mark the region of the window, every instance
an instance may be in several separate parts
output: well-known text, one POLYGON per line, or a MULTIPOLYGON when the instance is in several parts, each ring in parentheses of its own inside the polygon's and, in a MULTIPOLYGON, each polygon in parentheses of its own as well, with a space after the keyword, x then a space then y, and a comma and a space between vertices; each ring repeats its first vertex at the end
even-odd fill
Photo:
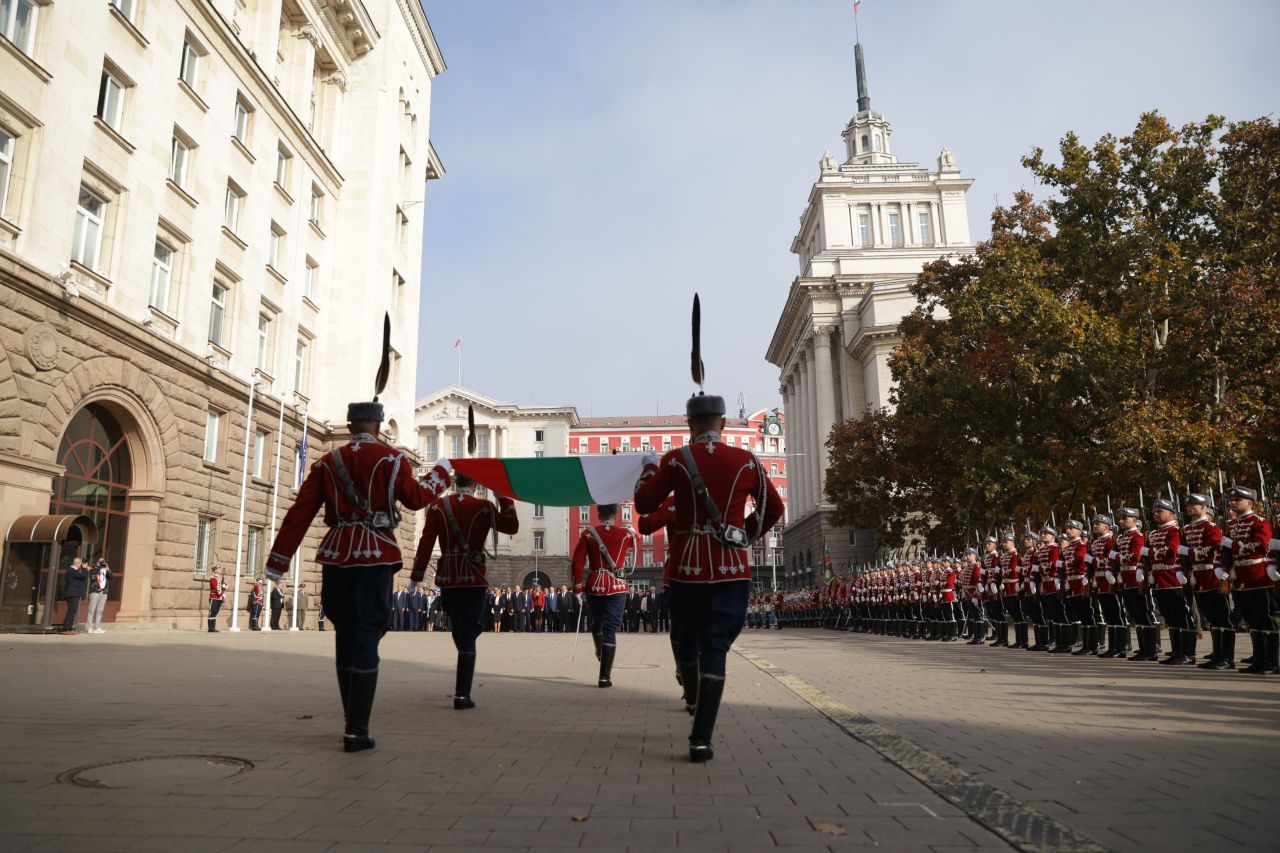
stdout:
POLYGON ((204 444, 203 459, 208 462, 214 462, 218 461, 219 437, 223 413, 211 409, 207 412, 205 440, 204 444))
POLYGON ((545 431, 541 429, 537 429, 534 433, 534 439, 535 443, 543 443, 545 440, 545 431))
POLYGON ((272 222, 270 230, 268 249, 268 265, 279 270, 282 261, 285 232, 278 224, 272 222))
POLYGON ((588 452, 589 448, 589 442, 587 438, 579 438, 578 443, 578 452, 584 454, 588 452))
MULTIPOLYGON (((203 573, 210 567, 215 549, 214 544, 216 533, 216 520, 211 518, 199 517, 197 521, 197 528, 195 558, 195 567, 198 572, 203 573)), ((5 0, 0 0, 1 4, 5 0)))
POLYGON ((867 153, 870 149, 869 136, 864 133, 861 138, 861 148, 863 153, 867 153))
POLYGON ((245 565, 247 574, 250 579, 256 578, 260 576, 265 566, 264 551, 263 547, 264 541, 264 529, 260 527, 249 526, 247 532, 246 561, 245 565))
POLYGON ((918 221, 919 241, 921 245, 928 246, 933 245, 933 241, 931 229, 930 215, 928 211, 923 211, 918 213, 918 221))
POLYGON ((109 4, 117 9, 121 15, 131 22, 133 21, 135 10, 135 0, 109 0, 109 4))
POLYGON ((321 227, 321 219, 323 199, 323 194, 319 188, 313 184, 311 191, 309 207, 309 221, 317 227, 321 227))
POLYGON ((279 146, 277 153, 277 159, 275 175, 275 183, 283 189, 287 189, 289 179, 290 163, 292 156, 283 146, 279 146))
POLYGON ((256 366, 259 370, 270 373, 272 327, 273 323, 273 315, 264 311, 259 314, 257 326, 257 347, 256 366))
POLYGON ((303 281, 302 294, 306 298, 314 300, 316 293, 316 284, 318 273, 318 265, 316 261, 308 256, 305 263, 304 277, 303 281))
POLYGON ((107 202, 81 185, 79 194, 73 242, 72 260, 93 271, 97 271, 99 267, 105 214, 107 202))
POLYGON ((238 96, 235 103, 234 113, 233 136, 237 141, 246 146, 249 144, 249 134, 251 114, 253 110, 242 96, 238 96))
POLYGON ((870 248, 873 244, 869 213, 858 213, 859 233, 860 245, 865 248, 870 248))
POLYGON ((621 515, 621 520, 624 522, 630 522, 632 519, 632 505, 629 503, 625 503, 620 507, 621 515))
POLYGON ((650 452, 651 448, 651 444, 649 438, 644 438, 641 442, 641 451, 645 453, 650 452))
POLYGON ((171 141, 171 156, 169 176, 173 183, 185 189, 192 146, 185 140, 175 133, 171 141))
POLYGON ((97 116, 108 126, 119 133, 121 127, 125 84, 104 65, 101 77, 97 108, 97 116))
POLYGON ((180 71, 179 79, 194 91, 198 84, 199 66, 202 54, 189 37, 184 40, 181 54, 180 71))
POLYGON ((589 523, 590 519, 590 508, 585 506, 579 508, 579 519, 580 523, 589 523))
POLYGON ((777 477, 779 471, 777 462, 772 462, 774 463, 770 463, 770 477, 777 477))
POLYGON ((35 0, 0 0, 0 33, 23 52, 30 55, 33 48, 38 8, 35 0))
POLYGON ((889 242, 891 246, 898 247, 903 246, 902 232, 900 218, 900 214, 895 212, 889 212, 888 219, 889 242))
POLYGON ((600 453, 609 453, 610 445, 610 439, 601 437, 600 442, 600 453))
POLYGON ((642 537, 642 544, 647 545, 653 544, 654 539, 653 534, 644 534, 642 537))
POLYGON ((670 436, 664 436, 662 440, 662 448, 664 453, 670 450, 672 446, 672 440, 670 436))
POLYGON ((450 458, 459 458, 462 454, 462 437, 456 434, 451 436, 451 449, 450 458))
POLYGON ((305 337, 299 337, 296 342, 295 349, 295 365, 294 386, 295 392, 306 394, 309 388, 309 368, 310 340, 305 337))
POLYGON ((241 204, 245 195, 234 183, 229 181, 227 187, 224 205, 224 226, 234 234, 238 231, 240 218, 241 204))
POLYGON ((215 281, 212 287, 211 309, 209 335, 209 342, 219 346, 223 345, 223 339, 226 316, 228 287, 215 281))
POLYGON ((252 450, 252 468, 251 472, 253 477, 258 479, 262 479, 264 475, 267 438, 267 433, 260 429, 255 429, 253 437, 252 450))
POLYGON ((541 552, 545 551, 545 532, 540 530, 533 531, 533 550, 536 552, 541 552))
POLYGON ((654 564, 654 556, 652 550, 645 550, 643 553, 643 567, 652 567, 654 564))
POLYGON ((0 217, 4 216, 7 204, 7 199, 11 175, 15 144, 15 138, 0 126, 0 217))
POLYGON ((623 437, 621 440, 621 453, 629 453, 631 450, 631 443, 629 437, 623 437))
POLYGON ((545 507, 542 505, 535 504, 533 508, 533 517, 536 519, 541 519, 545 517, 545 507))
POLYGON ((424 455, 427 460, 438 458, 437 437, 433 435, 425 437, 425 451, 424 455))
POLYGON ((876 132, 873 137, 873 141, 874 151, 878 152, 881 151, 881 136, 879 132, 876 132))
POLYGON ((174 251, 158 238, 154 243, 154 248, 149 305, 163 312, 167 313, 168 309, 174 251))
POLYGON ((477 435, 476 450, 476 456, 483 458, 489 456, 489 435, 477 435))
POLYGON ((545 455, 545 451, 539 450, 534 452, 535 458, 543 458, 545 455))

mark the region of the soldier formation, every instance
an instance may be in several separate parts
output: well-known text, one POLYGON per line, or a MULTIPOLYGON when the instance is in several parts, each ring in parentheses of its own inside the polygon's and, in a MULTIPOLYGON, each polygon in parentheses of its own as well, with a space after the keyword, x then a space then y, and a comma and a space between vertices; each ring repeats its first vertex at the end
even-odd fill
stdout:
MULTIPOLYGON (((1273 524, 1255 510, 1260 495, 1252 488, 1236 486, 1223 491, 1229 507, 1223 523, 1216 522, 1213 494, 1188 494, 1182 502, 1186 520, 1181 523, 1173 501, 1155 501, 1149 529, 1144 530, 1140 508, 1093 516, 1087 538, 1082 520, 1068 520, 1061 533, 1052 526, 986 538, 981 555, 972 547, 959 557, 934 557, 863 570, 818 588, 788 593, 764 593, 752 602, 759 614, 773 613, 780 626, 821 627, 946 642, 967 639, 969 644, 1039 651, 1234 671, 1237 632, 1247 629, 1253 649, 1241 673, 1280 674, 1280 634, 1273 619, 1273 598, 1280 575, 1280 539, 1273 539, 1273 524), (1202 663, 1195 660, 1201 626, 1207 626, 1212 650, 1202 663), (1170 651, 1161 659, 1161 627, 1168 633, 1170 651)), ((1279 490, 1272 509, 1280 510, 1279 490)), ((767 626, 759 617, 752 624, 767 626)))

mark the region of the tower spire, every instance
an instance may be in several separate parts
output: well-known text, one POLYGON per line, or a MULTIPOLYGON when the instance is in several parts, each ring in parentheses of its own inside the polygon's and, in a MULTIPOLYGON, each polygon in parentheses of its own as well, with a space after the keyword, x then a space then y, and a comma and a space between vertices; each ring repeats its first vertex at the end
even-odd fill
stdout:
POLYGON ((855 58, 858 101, 858 112, 867 112, 870 108, 870 99, 868 93, 863 48, 859 39, 855 46, 855 58))

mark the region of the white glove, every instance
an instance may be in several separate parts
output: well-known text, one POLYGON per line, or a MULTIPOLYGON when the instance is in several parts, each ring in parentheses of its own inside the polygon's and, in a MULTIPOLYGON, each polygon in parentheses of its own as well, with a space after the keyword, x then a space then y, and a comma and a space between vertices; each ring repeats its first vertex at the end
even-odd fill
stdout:
POLYGON ((1181 569, 1176 572, 1176 577, 1180 585, 1185 585, 1187 582, 1187 578, 1185 574, 1181 569))
POLYGON ((1142 569, 1138 569, 1136 573, 1136 581, 1140 584, 1144 581, 1145 577, 1145 573, 1142 569))
POLYGON ((1280 570, 1277 570, 1276 564, 1268 564, 1267 569, 1267 576, 1274 582, 1280 581, 1280 570))
POLYGON ((659 463, 660 459, 657 453, 652 451, 648 451, 642 457, 642 465, 645 467, 654 466, 656 467, 659 463))
POLYGON ((1189 555, 1190 551, 1188 547, 1184 545, 1180 545, 1176 553, 1180 556, 1184 556, 1189 555))
POLYGON ((1087 554, 1085 557, 1085 563, 1090 566, 1095 560, 1093 556, 1087 554))
POLYGON ((583 592, 578 592, 574 594, 577 601, 580 606, 584 603, 584 597, 585 597, 583 592))
POLYGON ((450 461, 446 458, 440 458, 435 462, 435 466, 443 469, 446 473, 451 474, 453 469, 450 461))
POLYGON ((1219 581, 1223 580, 1228 579, 1228 574, 1221 566, 1217 566, 1214 570, 1214 575, 1219 581))
POLYGON ((1115 584, 1116 582, 1116 578, 1114 574, 1109 570, 1105 572, 1105 576, 1108 582, 1108 583, 1115 584))
POLYGON ((1029 582, 1029 593, 1035 595, 1037 590, 1035 582, 1029 582))
POLYGON ((1113 561, 1117 559, 1118 555, 1118 551, 1113 550, 1108 553, 1108 559, 1113 561))
POLYGON ((1221 540, 1221 547, 1225 549, 1230 549, 1234 541, 1229 537, 1224 535, 1221 540))

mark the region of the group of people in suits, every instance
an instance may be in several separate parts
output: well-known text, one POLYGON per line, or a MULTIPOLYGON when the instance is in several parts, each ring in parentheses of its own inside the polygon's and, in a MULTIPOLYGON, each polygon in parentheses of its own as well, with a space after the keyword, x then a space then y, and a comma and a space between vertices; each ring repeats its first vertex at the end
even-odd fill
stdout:
MULTIPOLYGON (((572 633, 576 631, 592 633, 593 625, 590 615, 579 606, 577 598, 566 585, 543 588, 539 583, 528 589, 518 585, 489 588, 485 600, 486 621, 484 631, 496 633, 572 633)), ((399 632, 442 632, 451 630, 450 620, 438 588, 412 588, 402 584, 394 591, 388 630, 399 632)), ((633 585, 627 592, 619 629, 626 633, 665 633, 671 628, 667 591, 633 585)))

